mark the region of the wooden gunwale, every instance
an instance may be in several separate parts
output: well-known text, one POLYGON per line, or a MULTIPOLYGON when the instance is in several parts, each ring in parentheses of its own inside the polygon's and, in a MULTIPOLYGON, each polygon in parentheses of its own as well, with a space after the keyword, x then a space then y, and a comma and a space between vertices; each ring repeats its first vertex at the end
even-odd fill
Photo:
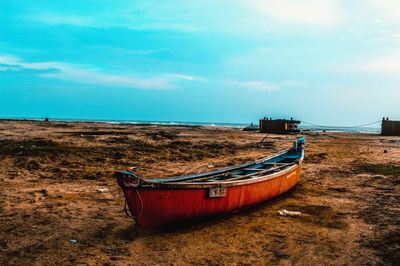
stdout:
MULTIPOLYGON (((245 170, 250 171, 257 171, 257 172, 245 175, 234 174, 233 171, 226 172, 224 175, 218 174, 206 177, 193 179, 187 181, 187 182, 194 182, 210 180, 214 178, 231 176, 231 178, 225 178, 222 180, 226 181, 231 180, 235 180, 241 178, 245 178, 250 176, 262 174, 267 172, 274 171, 277 169, 282 168, 294 163, 283 163, 285 164, 280 164, 280 166, 274 167, 272 167, 268 169, 250 168, 246 168, 236 169, 235 171, 245 170)), ((264 165, 275 165, 273 164, 265 163, 264 165)), ((215 180, 215 182, 219 181, 220 180, 215 180)))
POLYGON ((152 183, 174 183, 175 181, 179 181, 194 180, 198 178, 206 177, 210 176, 214 176, 225 173, 234 171, 239 170, 252 165, 259 164, 278 157, 286 153, 291 150, 286 150, 279 153, 256 160, 252 162, 249 162, 238 165, 228 167, 204 173, 193 174, 185 176, 179 176, 167 178, 147 179, 146 180, 142 179, 140 179, 147 182, 148 181, 152 183))
MULTIPOLYGON (((302 163, 304 156, 304 151, 302 151, 300 157, 295 164, 281 171, 275 173, 259 176, 254 177, 256 178, 250 178, 243 180, 233 180, 210 182, 200 182, 196 183, 188 182, 167 182, 169 183, 154 182, 150 179, 146 180, 141 179, 141 183, 138 189, 152 189, 156 188, 163 189, 194 189, 199 188, 222 187, 228 187, 245 185, 255 183, 262 182, 267 180, 276 178, 294 171, 299 168, 302 163)), ((288 151, 284 151, 278 155, 272 156, 268 159, 270 159, 277 157, 288 151)), ((259 172, 254 174, 260 174, 259 172)))
MULTIPOLYGON (((275 171, 281 168, 287 167, 287 166, 295 164, 295 162, 291 163, 288 163, 288 164, 275 167, 269 168, 271 169, 266 169, 262 170, 259 172, 257 172, 245 175, 237 175, 232 178, 224 179, 224 181, 231 181, 243 179, 250 177, 259 175, 264 174, 275 171)), ((246 170, 245 168, 244 170, 246 170)))

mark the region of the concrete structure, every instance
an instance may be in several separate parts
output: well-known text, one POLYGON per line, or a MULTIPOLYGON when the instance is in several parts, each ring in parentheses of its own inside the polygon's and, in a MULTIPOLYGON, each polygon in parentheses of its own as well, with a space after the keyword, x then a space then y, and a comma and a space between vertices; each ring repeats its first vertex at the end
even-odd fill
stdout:
POLYGON ((400 136, 400 121, 395 121, 383 118, 381 128, 381 135, 386 136, 400 136))
POLYGON ((301 132, 298 128, 299 123, 300 125, 300 121, 291 119, 290 120, 284 119, 279 119, 273 120, 265 117, 262 119, 260 119, 259 124, 260 132, 262 133, 283 134, 295 134, 301 132))

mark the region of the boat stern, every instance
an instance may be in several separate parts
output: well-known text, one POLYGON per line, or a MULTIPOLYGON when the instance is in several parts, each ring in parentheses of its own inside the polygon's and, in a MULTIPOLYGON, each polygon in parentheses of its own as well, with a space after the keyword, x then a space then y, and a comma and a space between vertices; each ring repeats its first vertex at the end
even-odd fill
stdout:
POLYGON ((304 137, 298 137, 296 141, 293 142, 292 150, 295 151, 299 152, 300 151, 304 150, 305 141, 304 137))

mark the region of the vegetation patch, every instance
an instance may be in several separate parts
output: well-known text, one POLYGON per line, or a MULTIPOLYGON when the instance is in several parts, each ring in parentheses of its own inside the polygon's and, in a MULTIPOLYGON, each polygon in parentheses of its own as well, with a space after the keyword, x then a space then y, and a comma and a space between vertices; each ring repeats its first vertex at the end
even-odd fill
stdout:
POLYGON ((30 140, 17 140, 19 141, 11 140, 0 140, 0 155, 33 155, 45 153, 54 153, 61 152, 65 149, 56 143, 50 140, 44 139, 32 139, 30 140))
POLYGON ((169 131, 165 131, 162 130, 158 131, 150 132, 146 133, 147 137, 148 137, 153 140, 161 140, 166 139, 173 140, 177 138, 179 133, 180 132, 169 131))
POLYGON ((400 176, 400 166, 393 165, 377 164, 361 164, 356 166, 359 171, 373 174, 389 176, 400 176))
POLYGON ((361 246, 368 248, 374 251, 374 253, 380 257, 384 263, 383 265, 397 265, 400 260, 400 247, 398 243, 400 243, 400 232, 395 230, 391 231, 388 231, 384 233, 379 234, 372 240, 365 242, 360 242, 361 246))

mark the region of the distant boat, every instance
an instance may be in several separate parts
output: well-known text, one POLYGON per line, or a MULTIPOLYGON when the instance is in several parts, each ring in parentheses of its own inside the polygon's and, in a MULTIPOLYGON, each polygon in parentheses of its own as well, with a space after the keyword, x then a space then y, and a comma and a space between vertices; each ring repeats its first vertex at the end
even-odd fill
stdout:
POLYGON ((300 137, 294 142, 292 148, 272 156, 252 162, 204 173, 177 177, 154 179, 144 179, 139 177, 132 172, 126 171, 120 171, 115 173, 116 178, 123 191, 129 209, 139 227, 146 228, 154 228, 181 220, 232 212, 248 207, 256 205, 279 195, 291 189, 297 182, 300 175, 302 162, 304 157, 304 138, 300 137))
POLYGON ((250 125, 243 128, 243 131, 259 131, 259 127, 258 125, 254 125, 252 122, 250 125))

